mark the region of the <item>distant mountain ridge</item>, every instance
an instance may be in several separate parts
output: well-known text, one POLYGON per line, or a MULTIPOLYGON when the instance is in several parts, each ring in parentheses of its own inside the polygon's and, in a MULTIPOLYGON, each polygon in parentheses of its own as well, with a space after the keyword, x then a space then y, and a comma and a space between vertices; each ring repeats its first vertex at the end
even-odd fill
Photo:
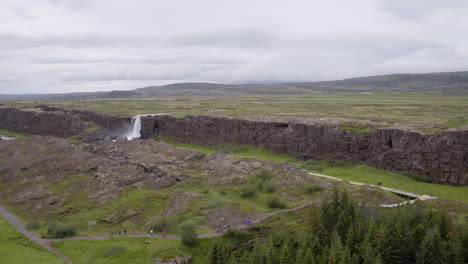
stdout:
POLYGON ((417 74, 397 74, 361 77, 330 81, 265 84, 247 84, 233 85, 210 83, 177 83, 160 86, 152 86, 125 91, 96 92, 80 93, 48 94, 20 94, 0 95, 0 100, 75 100, 98 99, 131 98, 140 98, 174 96, 235 96, 262 95, 266 94, 277 95, 341 92, 371 92, 384 91, 388 92, 397 91, 423 91, 440 90, 447 94, 459 94, 468 95, 468 71, 452 72, 417 74))

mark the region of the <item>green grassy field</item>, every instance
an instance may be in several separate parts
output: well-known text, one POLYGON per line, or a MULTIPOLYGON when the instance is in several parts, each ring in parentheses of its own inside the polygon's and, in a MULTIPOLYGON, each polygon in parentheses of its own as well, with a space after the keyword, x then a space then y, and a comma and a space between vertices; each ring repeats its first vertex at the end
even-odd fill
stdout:
POLYGON ((44 248, 36 244, 14 229, 7 221, 0 217, 0 263, 9 264, 60 264, 65 263, 63 260, 48 251, 44 248))
POLYGON ((371 120, 381 126, 386 126, 399 123, 410 124, 417 129, 422 123, 426 125, 419 128, 424 132, 438 132, 442 129, 464 125, 468 125, 468 97, 445 95, 439 92, 396 92, 394 93, 376 93, 369 95, 362 95, 357 93, 314 94, 300 95, 236 97, 220 97, 216 96, 194 97, 173 97, 137 99, 93 100, 71 101, 28 101, 6 102, 9 106, 25 107, 43 104, 70 109, 80 109, 93 110, 104 114, 129 115, 152 113, 170 113, 175 116, 196 115, 222 115, 238 117, 248 117, 252 116, 268 118, 275 117, 298 118, 313 118, 316 122, 320 117, 326 121, 344 123, 343 128, 361 131, 363 126, 365 131, 374 127, 367 124, 356 124, 357 121, 371 120))
POLYGON ((152 264, 154 258, 172 258, 180 256, 193 256, 193 264, 202 264, 207 263, 207 255, 211 243, 211 239, 200 239, 198 245, 193 248, 182 245, 180 239, 164 239, 142 238, 116 238, 105 240, 75 241, 65 241, 53 242, 51 245, 71 259, 74 264, 126 264, 130 263, 135 264, 152 264))

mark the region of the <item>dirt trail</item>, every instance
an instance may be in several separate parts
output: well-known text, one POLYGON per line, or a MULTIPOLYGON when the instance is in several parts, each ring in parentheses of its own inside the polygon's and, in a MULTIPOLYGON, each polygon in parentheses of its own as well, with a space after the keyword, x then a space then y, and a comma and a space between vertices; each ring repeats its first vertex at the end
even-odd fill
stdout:
POLYGON ((0 205, 0 215, 5 219, 18 231, 27 237, 34 242, 44 247, 54 254, 65 260, 67 263, 72 264, 72 262, 64 255, 53 248, 49 245, 47 240, 41 238, 40 235, 32 231, 26 230, 24 224, 15 216, 8 211, 4 207, 0 205))
POLYGON ((396 207, 401 206, 407 204, 411 204, 418 200, 424 201, 428 200, 437 199, 439 198, 427 195, 419 195, 414 193, 408 192, 393 188, 391 188, 375 185, 363 183, 348 181, 331 176, 327 175, 308 172, 306 172, 310 175, 318 177, 326 178, 338 181, 346 182, 350 184, 362 186, 367 185, 367 186, 376 187, 399 195, 408 197, 413 198, 413 200, 399 203, 395 204, 383 204, 378 206, 383 207, 396 207))

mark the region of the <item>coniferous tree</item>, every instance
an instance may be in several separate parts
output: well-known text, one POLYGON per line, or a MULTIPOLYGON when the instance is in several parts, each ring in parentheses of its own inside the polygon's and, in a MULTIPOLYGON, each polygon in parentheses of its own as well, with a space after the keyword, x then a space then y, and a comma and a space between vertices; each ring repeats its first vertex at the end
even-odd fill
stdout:
POLYGON ((428 232, 422 241, 420 249, 417 254, 417 264, 440 264, 447 263, 448 258, 447 254, 448 252, 444 242, 441 237, 438 227, 428 232))

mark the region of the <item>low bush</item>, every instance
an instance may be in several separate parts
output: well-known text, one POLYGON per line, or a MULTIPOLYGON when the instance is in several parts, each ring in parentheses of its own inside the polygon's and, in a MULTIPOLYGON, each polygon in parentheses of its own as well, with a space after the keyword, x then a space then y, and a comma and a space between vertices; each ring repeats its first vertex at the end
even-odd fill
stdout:
POLYGON ((242 241, 246 240, 250 237, 248 233, 239 229, 235 228, 229 228, 223 235, 223 237, 234 240, 238 241, 242 241))
POLYGON ((156 232, 161 232, 164 230, 168 231, 176 227, 180 222, 180 217, 176 215, 167 215, 159 218, 150 226, 150 230, 154 230, 156 232))
POLYGON ((268 193, 272 193, 276 191, 277 188, 276 185, 270 182, 266 183, 263 186, 263 190, 268 193))
POLYGON ((243 187, 240 191, 240 197, 244 198, 251 197, 255 194, 255 189, 249 186, 245 186, 247 187, 243 187))
POLYGON ((47 231, 47 237, 52 238, 62 238, 68 236, 74 235, 76 233, 74 228, 72 226, 64 224, 52 224, 48 226, 47 231))
POLYGON ((34 230, 39 228, 40 227, 40 223, 37 221, 33 221, 31 222, 30 222, 24 227, 28 230, 34 230))
POLYGON ((266 201, 266 204, 271 208, 286 208, 286 203, 282 201, 278 198, 276 197, 272 197, 266 201))
POLYGON ((186 225, 182 226, 181 231, 181 240, 182 244, 187 246, 192 247, 196 246, 198 242, 198 236, 195 229, 195 227, 196 226, 188 224, 190 225, 186 225))
POLYGON ((324 190, 324 187, 320 185, 316 184, 310 184, 305 187, 304 191, 309 194, 314 194, 312 193, 318 192, 324 190))
POLYGON ((257 178, 265 181, 270 179, 272 178, 272 174, 271 171, 270 171, 266 169, 263 169, 259 171, 256 175, 257 178))

